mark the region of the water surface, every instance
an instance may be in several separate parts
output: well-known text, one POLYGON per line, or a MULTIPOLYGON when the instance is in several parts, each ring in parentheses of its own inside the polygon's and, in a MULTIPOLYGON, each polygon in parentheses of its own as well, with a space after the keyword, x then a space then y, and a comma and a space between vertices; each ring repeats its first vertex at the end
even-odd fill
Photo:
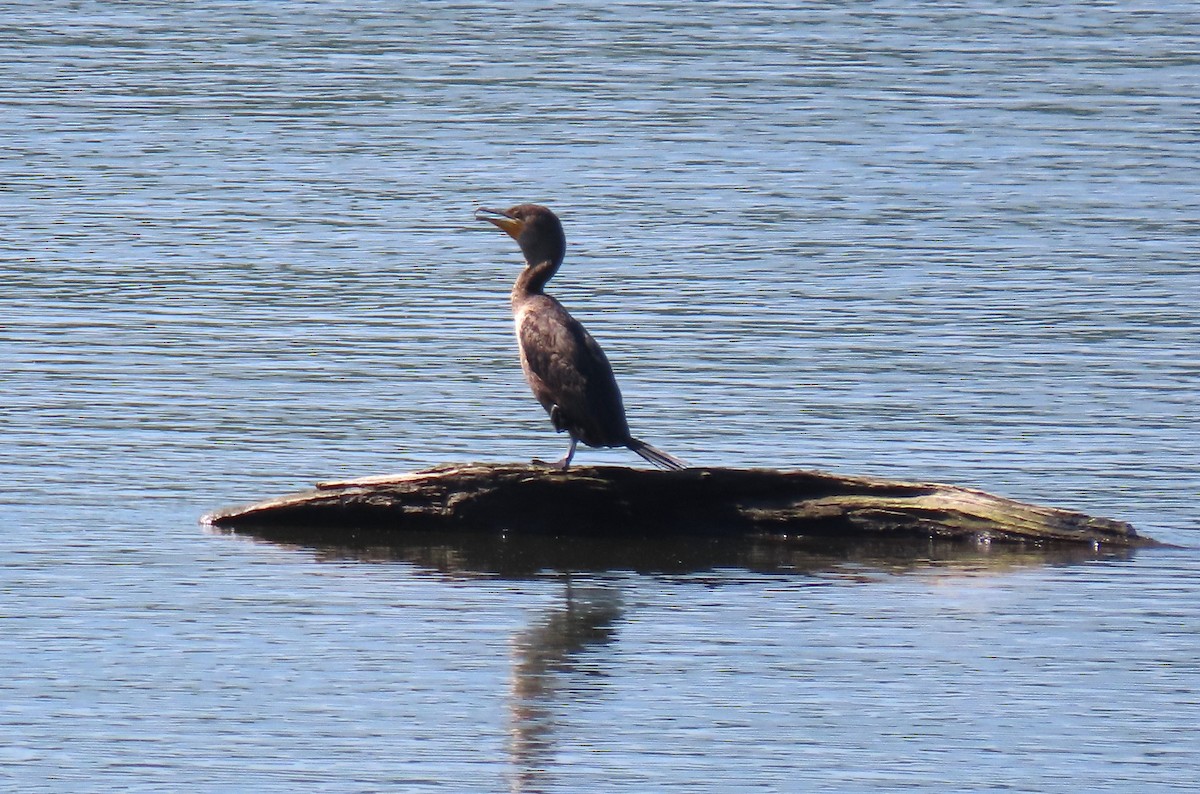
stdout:
MULTIPOLYGON (((0 29, 6 56, 0 70, 0 343, 6 364, 1 436, 0 780, 15 789, 329 790, 1161 790, 1193 786, 1200 712, 1195 499, 1200 495, 1197 132, 1200 16, 1185 2, 1140 7, 842 4, 836 8, 677 3, 455 4, 86 3, 12 5, 0 29), (506 295, 519 263, 511 240, 472 219, 472 209, 529 200, 547 202, 563 217, 571 246, 553 290, 600 339, 617 369, 635 432, 683 458, 708 465, 805 467, 956 483, 1131 521, 1144 533, 1186 548, 1121 556, 914 548, 508 546, 415 539, 384 549, 321 548, 205 533, 195 521, 203 511, 332 479, 466 460, 518 460, 562 454, 516 365, 506 295)), ((584 462, 635 464, 630 453, 581 451, 584 462)))

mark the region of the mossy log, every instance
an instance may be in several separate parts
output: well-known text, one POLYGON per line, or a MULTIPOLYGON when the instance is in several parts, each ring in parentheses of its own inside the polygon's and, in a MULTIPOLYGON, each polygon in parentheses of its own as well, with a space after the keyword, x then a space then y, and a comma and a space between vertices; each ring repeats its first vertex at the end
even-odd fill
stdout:
POLYGON ((537 465, 507 464, 468 464, 442 466, 407 474, 320 483, 317 489, 211 513, 203 519, 210 526, 236 530, 286 526, 307 528, 306 536, 336 543, 360 530, 401 539, 409 531, 503 532, 507 534, 600 535, 723 535, 755 533, 828 538, 874 537, 954 539, 979 543, 1004 542, 1129 547, 1158 545, 1126 523, 1067 510, 1026 504, 965 487, 839 475, 805 470, 706 468, 665 471, 610 467, 577 467, 564 472, 537 465))

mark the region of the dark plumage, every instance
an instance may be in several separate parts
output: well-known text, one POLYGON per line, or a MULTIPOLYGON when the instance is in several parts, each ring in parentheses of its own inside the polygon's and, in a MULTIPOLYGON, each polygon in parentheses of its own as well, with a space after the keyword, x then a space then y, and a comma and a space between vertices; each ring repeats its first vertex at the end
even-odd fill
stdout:
POLYGON ((567 431, 571 439, 567 453, 556 465, 566 470, 580 441, 591 447, 627 447, 655 465, 669 469, 683 469, 686 463, 630 435, 620 392, 607 357, 585 328, 567 312, 557 300, 543 292, 546 283, 557 272, 565 253, 565 237, 559 219, 547 207, 526 203, 506 210, 479 209, 475 217, 491 222, 517 240, 527 263, 513 287, 511 298, 523 372, 537 400, 546 409, 557 432, 567 431))

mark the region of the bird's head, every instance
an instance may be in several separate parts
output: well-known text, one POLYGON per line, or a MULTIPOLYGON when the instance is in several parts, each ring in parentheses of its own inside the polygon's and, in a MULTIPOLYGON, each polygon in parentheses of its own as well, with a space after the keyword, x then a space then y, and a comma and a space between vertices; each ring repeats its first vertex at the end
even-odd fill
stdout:
POLYGON ((533 265, 549 261, 558 266, 565 253, 566 242, 561 223, 555 214, 545 206, 533 204, 520 204, 505 210, 478 208, 475 217, 480 220, 487 220, 502 229, 517 241, 528 264, 533 265))

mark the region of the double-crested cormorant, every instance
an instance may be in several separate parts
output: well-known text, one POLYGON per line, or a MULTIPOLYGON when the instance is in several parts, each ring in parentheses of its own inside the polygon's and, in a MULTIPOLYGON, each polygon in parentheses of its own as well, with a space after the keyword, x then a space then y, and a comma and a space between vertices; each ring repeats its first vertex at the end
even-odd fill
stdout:
POLYGON ((556 431, 566 431, 570 437, 568 452, 555 466, 566 470, 580 441, 591 447, 627 447, 655 465, 668 469, 685 469, 686 463, 630 435, 621 396, 610 364, 599 345, 577 320, 554 298, 544 293, 544 286, 557 271, 565 255, 565 236, 558 217, 543 205, 521 204, 506 210, 479 209, 475 217, 495 224, 517 241, 527 263, 512 288, 511 299, 523 372, 536 398, 548 413, 556 431))

